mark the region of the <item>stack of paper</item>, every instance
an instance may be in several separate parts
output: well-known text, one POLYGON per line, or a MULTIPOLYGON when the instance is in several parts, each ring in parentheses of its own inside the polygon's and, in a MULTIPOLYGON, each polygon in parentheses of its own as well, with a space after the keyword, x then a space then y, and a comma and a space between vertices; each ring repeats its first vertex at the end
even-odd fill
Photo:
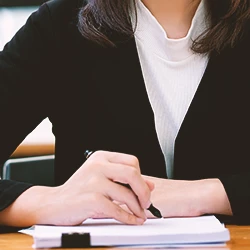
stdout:
POLYGON ((203 217, 183 218, 149 219, 142 225, 133 226, 122 224, 112 219, 88 219, 80 226, 69 227, 49 226, 43 226, 39 225, 35 226, 34 235, 34 247, 39 248, 61 247, 61 237, 63 233, 69 233, 76 232, 80 233, 84 232, 90 233, 90 246, 147 246, 171 246, 210 245, 225 245, 226 242, 230 240, 230 235, 228 230, 213 216, 201 216, 203 217))

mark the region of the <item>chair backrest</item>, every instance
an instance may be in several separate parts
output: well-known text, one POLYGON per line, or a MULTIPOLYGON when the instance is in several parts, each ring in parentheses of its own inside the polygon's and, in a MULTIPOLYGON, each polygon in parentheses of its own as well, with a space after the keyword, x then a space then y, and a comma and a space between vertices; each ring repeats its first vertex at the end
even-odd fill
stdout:
POLYGON ((37 185, 54 186, 54 155, 49 155, 47 156, 43 156, 31 157, 15 159, 10 159, 6 161, 3 167, 2 179, 17 180, 15 181, 26 182, 31 183, 37 185))

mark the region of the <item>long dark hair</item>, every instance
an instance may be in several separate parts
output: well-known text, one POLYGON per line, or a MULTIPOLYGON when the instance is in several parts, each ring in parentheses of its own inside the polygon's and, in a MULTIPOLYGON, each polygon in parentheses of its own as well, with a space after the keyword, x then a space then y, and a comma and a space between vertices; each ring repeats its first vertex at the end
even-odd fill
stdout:
MULTIPOLYGON (((118 34, 121 38, 128 39, 134 36, 134 32, 130 20, 130 16, 133 10, 136 17, 136 9, 135 0, 84 0, 88 2, 80 10, 78 18, 78 29, 84 37, 103 46, 116 46, 115 42, 112 38, 114 34, 118 34)), ((194 52, 202 54, 211 52, 213 51, 220 52, 227 47, 234 47, 244 34, 245 27, 250 18, 250 0, 206 0, 206 4, 208 9, 208 17, 212 26, 193 42, 192 48, 194 52)))

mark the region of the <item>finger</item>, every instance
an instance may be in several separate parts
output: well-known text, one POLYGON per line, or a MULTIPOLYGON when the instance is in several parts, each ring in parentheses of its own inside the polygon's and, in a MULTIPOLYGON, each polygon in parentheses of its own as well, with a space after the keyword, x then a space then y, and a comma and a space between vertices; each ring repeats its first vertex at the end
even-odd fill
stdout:
POLYGON ((105 190, 104 191, 112 201, 114 200, 127 205, 127 206, 131 211, 134 214, 138 217, 139 217, 145 220, 147 218, 145 214, 144 210, 141 206, 136 195, 135 194, 132 190, 128 188, 113 182, 107 181, 107 183, 104 183, 105 190))
POLYGON ((140 225, 144 223, 146 221, 143 219, 135 216, 135 215, 128 212, 124 210, 118 205, 114 204, 113 202, 109 201, 110 203, 110 205, 108 209, 107 215, 109 218, 109 216, 123 223, 128 224, 138 224, 140 225))
POLYGON ((139 172, 133 167, 125 165, 119 164, 109 164, 102 170, 106 177, 116 182, 120 182, 125 184, 129 184, 133 192, 135 193, 139 200, 141 207, 145 209, 149 207, 151 203, 150 200, 151 191, 139 172))
POLYGON ((111 163, 115 163, 127 165, 133 167, 135 167, 138 171, 140 174, 141 172, 138 158, 132 155, 127 154, 113 153, 109 160, 111 163))
POLYGON ((102 217, 107 218, 113 218, 123 223, 128 224, 143 224, 145 220, 141 218, 136 217, 135 215, 125 211, 118 205, 109 200, 108 198, 102 195, 98 195, 97 199, 95 199, 96 201, 95 205, 94 205, 97 209, 95 213, 97 213, 92 215, 93 218, 98 218, 102 217))
POLYGON ((156 217, 148 210, 146 210, 145 213, 147 217, 148 218, 152 219, 153 217, 155 220, 156 217))
MULTIPOLYGON (((132 214, 131 210, 128 208, 126 204, 118 204, 122 209, 131 214, 132 214)), ((148 219, 146 212, 145 213, 145 214, 148 219)))
POLYGON ((118 202, 120 201, 113 200, 113 202, 117 205, 121 205, 119 206, 123 205, 123 202, 118 202))
POLYGON ((151 192, 152 191, 153 191, 155 187, 155 184, 153 182, 146 179, 144 179, 144 180, 148 186, 151 192))
POLYGON ((102 151, 98 151, 93 154, 94 155, 95 153, 95 157, 103 157, 109 161, 109 162, 114 163, 128 165, 134 167, 140 172, 139 160, 135 156, 128 154, 120 153, 116 152, 102 151))

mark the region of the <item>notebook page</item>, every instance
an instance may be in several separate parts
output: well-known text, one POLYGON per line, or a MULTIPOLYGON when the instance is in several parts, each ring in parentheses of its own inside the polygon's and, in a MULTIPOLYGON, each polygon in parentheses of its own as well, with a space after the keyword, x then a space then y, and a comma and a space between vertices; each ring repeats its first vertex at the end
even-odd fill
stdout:
POLYGON ((120 243, 121 245, 138 244, 175 243, 216 242, 223 242, 230 239, 229 238, 228 230, 213 216, 203 216, 205 217, 183 218, 151 219, 149 219, 142 225, 124 225, 112 219, 87 219, 81 226, 71 227, 43 226, 35 226, 35 238, 46 238, 47 240, 59 237, 62 233, 79 232, 89 232, 91 235, 91 240, 93 245, 107 244, 116 245, 120 243))

